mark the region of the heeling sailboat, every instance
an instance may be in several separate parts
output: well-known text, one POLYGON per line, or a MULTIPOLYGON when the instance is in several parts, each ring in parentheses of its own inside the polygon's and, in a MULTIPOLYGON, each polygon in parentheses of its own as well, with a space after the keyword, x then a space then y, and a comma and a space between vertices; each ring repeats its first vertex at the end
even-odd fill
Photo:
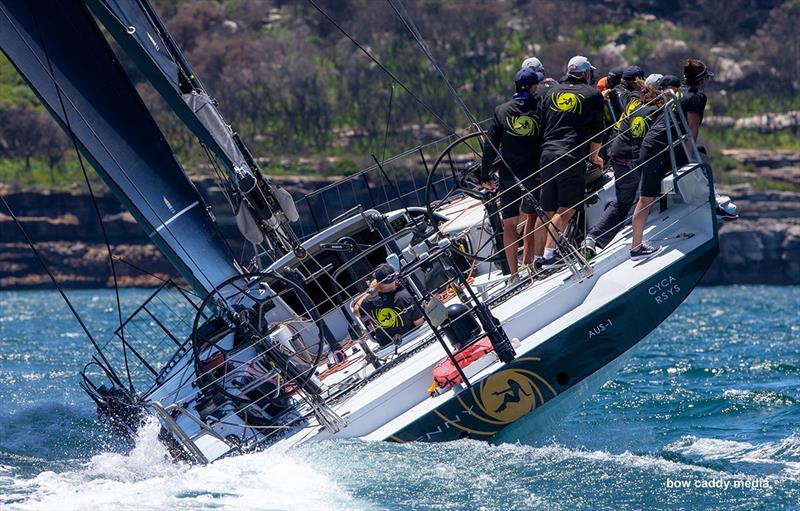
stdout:
MULTIPOLYGON (((226 455, 329 438, 442 441, 466 437, 524 441, 550 429, 554 421, 592 393, 626 362, 635 346, 685 299, 714 259, 719 245, 710 167, 703 163, 687 132, 681 111, 668 102, 663 114, 677 130, 671 151, 686 151, 690 163, 664 179, 658 214, 652 213, 645 237, 662 241, 667 248, 651 259, 635 262, 628 258, 629 226, 590 264, 569 244, 581 229, 558 233, 568 268, 529 275, 509 287, 501 267, 503 249, 492 200, 471 181, 473 161, 480 159, 480 130, 411 150, 306 196, 302 201, 318 229, 298 240, 288 223, 297 217, 293 203, 261 174, 247 148, 226 123, 147 1, 95 0, 44 3, 2 0, 0 44, 9 58, 137 220, 193 286, 199 298, 181 293, 182 309, 159 316, 156 306, 173 286, 162 286, 114 332, 126 358, 124 368, 97 359, 84 373, 84 386, 101 409, 118 423, 135 429, 139 411, 157 416, 163 427, 162 436, 178 456, 205 463, 226 455), (255 257, 247 273, 227 252, 207 208, 176 160, 99 30, 89 8, 225 170, 228 195, 245 239, 262 245, 271 262, 263 270, 255 257), (382 347, 372 335, 384 326, 365 324, 353 306, 372 270, 383 261, 391 264, 425 322, 382 347), (411 168, 427 170, 427 185, 404 194, 389 173, 411 168), (137 345, 131 330, 144 320, 150 328, 137 345), (331 194, 341 197, 337 213, 327 210, 331 194), (380 182, 386 200, 376 199, 370 184, 380 182), (341 201, 342 190, 353 189, 354 204, 341 201), (90 55, 95 69, 87 75, 82 65, 90 55), (122 386, 118 371, 124 371, 130 385, 122 386), (98 384, 96 367, 108 384, 98 384)), ((612 182, 588 182, 582 222, 591 227, 614 194, 612 182)), ((406 25, 424 49, 418 30, 405 19, 406 25)))

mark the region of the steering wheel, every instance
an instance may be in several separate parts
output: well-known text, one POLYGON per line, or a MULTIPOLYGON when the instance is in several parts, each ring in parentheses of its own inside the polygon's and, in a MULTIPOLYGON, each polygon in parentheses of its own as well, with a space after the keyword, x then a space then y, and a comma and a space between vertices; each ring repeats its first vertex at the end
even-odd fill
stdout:
MULTIPOLYGON (((425 193, 426 209, 429 222, 433 225, 440 225, 442 216, 441 210, 458 198, 467 197, 481 201, 485 204, 492 199, 490 194, 482 188, 476 171, 482 159, 482 139, 486 137, 484 131, 478 131, 462 136, 451 143, 439 154, 427 176, 425 193), (458 158, 454 158, 454 154, 471 152, 476 158, 476 163, 458 166, 458 158), (436 190, 444 183, 445 193, 441 199, 437 198, 436 190), (473 147, 478 144, 478 148, 473 147)), ((459 253, 468 258, 480 262, 493 262, 502 260, 503 254, 490 249, 491 255, 484 257, 478 256, 486 247, 493 245, 496 233, 491 221, 488 226, 483 225, 487 232, 484 240, 478 247, 470 247, 471 244, 455 243, 454 247, 459 253)))
MULTIPOLYGON (((231 393, 231 386, 226 386, 227 376, 246 370, 255 359, 261 359, 280 373, 283 381, 291 384, 296 388, 306 388, 325 351, 322 320, 313 303, 302 287, 290 280, 273 272, 238 274, 217 286, 206 297, 199 307, 193 323, 192 338, 194 363, 199 386, 208 386, 239 404, 253 404, 254 400, 241 393, 231 393), (303 310, 291 310, 293 317, 303 317, 313 323, 317 331, 316 349, 311 348, 309 355, 313 356, 313 362, 307 362, 308 356, 301 358, 298 352, 288 353, 265 341, 275 325, 268 322, 265 314, 276 307, 278 298, 293 304, 296 309, 299 303, 303 310), (226 367, 224 376, 216 377, 214 369, 203 369, 200 356, 210 348, 222 353, 226 367), (260 353, 244 362, 228 356, 249 348, 254 348, 260 353), (220 346, 219 342, 234 333, 234 345, 227 349, 220 346), (207 325, 216 326, 212 339, 199 330, 207 325)), ((263 407, 273 402, 259 399, 258 407, 263 407)))

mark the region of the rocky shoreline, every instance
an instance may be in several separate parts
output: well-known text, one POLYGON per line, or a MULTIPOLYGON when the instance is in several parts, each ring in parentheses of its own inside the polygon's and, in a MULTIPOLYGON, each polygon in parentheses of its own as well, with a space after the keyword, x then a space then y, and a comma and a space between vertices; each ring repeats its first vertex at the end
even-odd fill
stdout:
MULTIPOLYGON (((721 226, 721 253, 702 282, 707 285, 758 284, 781 285, 800 285, 800 194, 791 192, 757 191, 744 185, 725 190, 739 207, 741 219, 721 226)), ((30 191, 6 192, 6 197, 27 231, 58 280, 66 287, 105 287, 113 285, 108 257, 94 209, 88 196, 76 192, 30 191)), ((172 267, 148 240, 130 215, 122 210, 113 195, 105 194, 98 198, 115 257, 115 267, 119 284, 125 287, 149 287, 157 285, 164 279, 178 278, 172 267)), ((0 289, 47 288, 52 284, 9 216, 3 211, 0 215, 0 289)), ((283 184, 291 189, 307 191, 327 183, 327 180, 293 179, 283 184)), ((225 235, 233 239, 237 235, 231 218, 217 218, 225 235)), ((219 198, 211 183, 200 182, 199 186, 215 203, 219 198)))

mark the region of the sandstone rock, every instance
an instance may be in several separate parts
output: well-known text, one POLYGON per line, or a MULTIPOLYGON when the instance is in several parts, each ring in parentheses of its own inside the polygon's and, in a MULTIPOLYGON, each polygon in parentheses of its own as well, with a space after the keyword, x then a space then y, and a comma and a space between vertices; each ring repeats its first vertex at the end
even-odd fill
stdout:
POLYGON ((235 21, 231 20, 223 20, 222 25, 223 29, 230 34, 235 34, 238 30, 238 25, 235 21))
MULTIPOLYGON (((741 219, 721 226, 721 253, 704 280, 704 284, 800 284, 800 193, 754 190, 744 185, 719 190, 731 196, 739 208, 741 219)), ((48 263, 67 286, 108 286, 110 273, 105 245, 89 197, 75 193, 24 191, 6 194, 17 213, 25 213, 26 229, 36 230, 35 242, 48 263)), ((111 195, 97 196, 112 239, 113 253, 122 259, 116 264, 120 285, 155 286, 163 279, 176 276, 175 270, 149 241, 127 211, 123 211, 111 195), (140 267, 158 276, 153 277, 135 268, 140 267)), ((0 288, 50 286, 49 281, 8 216, 0 215, 0 288)), ((340 200, 346 210, 356 201, 369 205, 370 197, 346 189, 341 196, 320 195, 308 205, 302 200, 300 207, 304 224, 297 224, 298 231, 310 232, 313 228, 312 213, 321 221, 326 213, 332 216, 340 213, 335 209, 340 200)), ((233 242, 240 238, 227 206, 213 179, 204 179, 197 182, 198 189, 213 202, 222 233, 233 242)), ((774 171, 778 172, 800 161, 800 154, 752 151, 730 154, 738 159, 776 165, 774 171)), ((336 179, 317 176, 296 176, 274 180, 296 196, 318 189, 336 179)), ((413 180, 397 181, 402 193, 409 193, 414 187, 413 180)), ((374 200, 385 200, 382 194, 392 192, 375 187, 373 193, 382 195, 374 200)))
POLYGON ((626 67, 629 65, 623 53, 627 45, 624 44, 618 44, 612 42, 601 47, 592 57, 592 61, 598 69, 607 70, 616 67, 626 67))
POLYGON ((684 40, 664 39, 653 49, 648 57, 650 59, 660 61, 672 59, 676 57, 679 61, 682 57, 687 54, 689 50, 688 44, 684 40))
POLYGON ((789 112, 766 113, 754 116, 739 118, 735 118, 727 116, 709 116, 704 119, 704 123, 709 126, 718 127, 753 130, 766 133, 789 129, 794 130, 800 128, 800 111, 787 111, 789 112))

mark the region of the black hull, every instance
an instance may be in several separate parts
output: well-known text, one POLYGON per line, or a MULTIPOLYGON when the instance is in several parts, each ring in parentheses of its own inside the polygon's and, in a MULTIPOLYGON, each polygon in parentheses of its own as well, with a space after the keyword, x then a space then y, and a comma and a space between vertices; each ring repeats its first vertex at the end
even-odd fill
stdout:
POLYGON ((399 442, 416 441, 448 441, 462 438, 489 439, 509 425, 540 410, 543 405, 552 401, 613 362, 631 349, 666 319, 686 299, 710 266, 718 252, 718 238, 714 238, 624 294, 554 336, 473 385, 471 389, 465 389, 438 407, 392 435, 388 440, 399 442))

